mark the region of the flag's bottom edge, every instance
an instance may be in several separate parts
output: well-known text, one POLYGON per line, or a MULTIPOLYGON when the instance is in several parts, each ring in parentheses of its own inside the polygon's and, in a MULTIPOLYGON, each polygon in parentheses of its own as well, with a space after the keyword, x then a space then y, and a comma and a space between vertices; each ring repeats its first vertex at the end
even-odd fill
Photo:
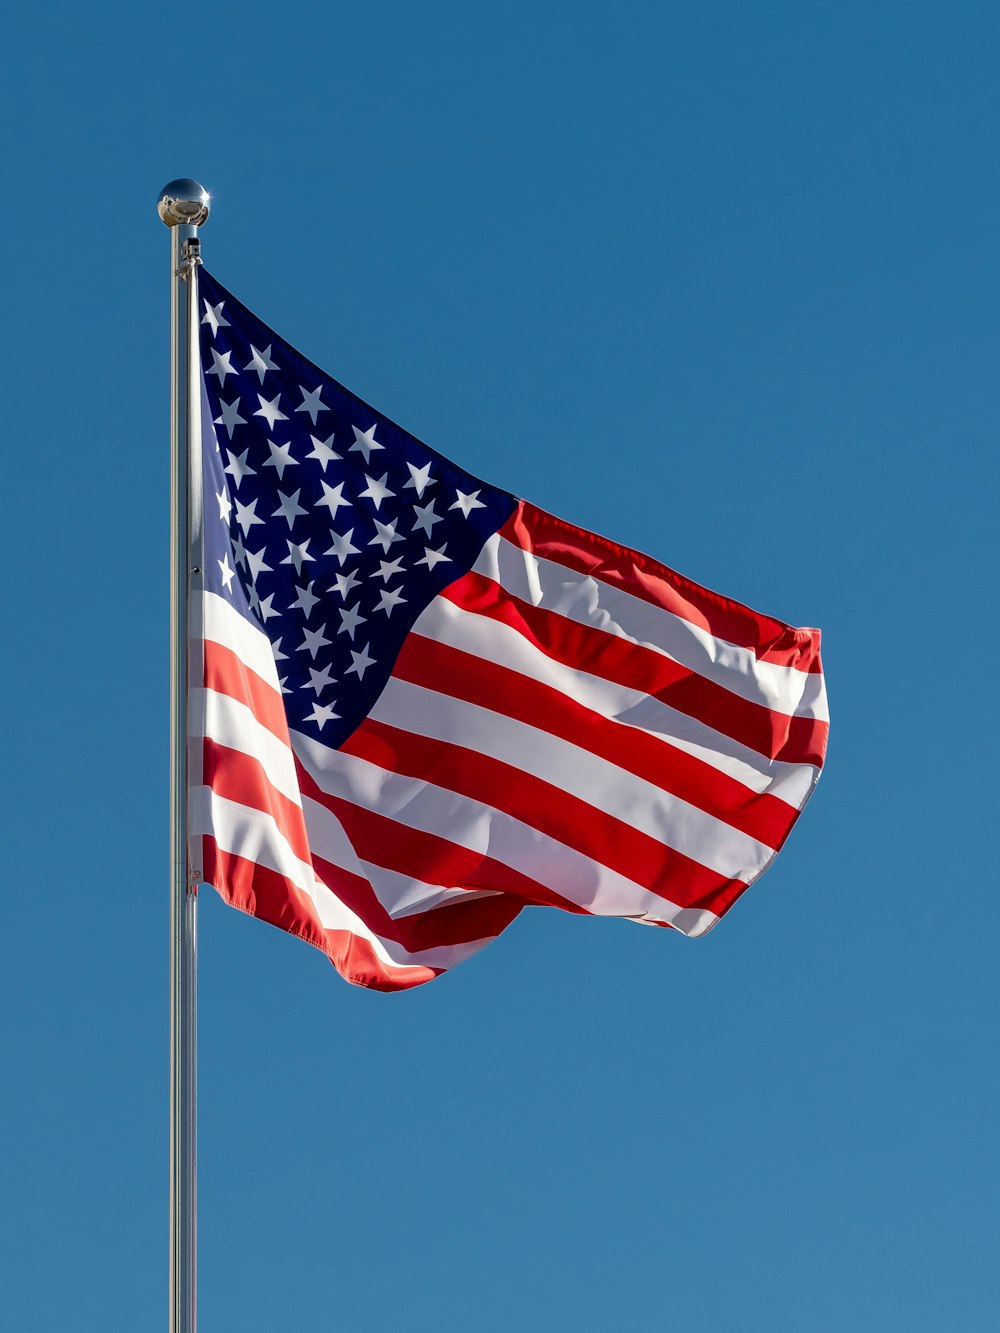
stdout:
POLYGON ((226 904, 253 918, 263 921, 305 942, 326 956, 341 976, 351 984, 386 993, 410 989, 434 979, 445 970, 421 966, 389 967, 378 958, 369 941, 347 930, 323 930, 321 936, 306 925, 287 920, 277 921, 258 909, 255 885, 237 886, 231 885, 222 871, 212 874, 206 865, 199 883, 212 887, 226 904))

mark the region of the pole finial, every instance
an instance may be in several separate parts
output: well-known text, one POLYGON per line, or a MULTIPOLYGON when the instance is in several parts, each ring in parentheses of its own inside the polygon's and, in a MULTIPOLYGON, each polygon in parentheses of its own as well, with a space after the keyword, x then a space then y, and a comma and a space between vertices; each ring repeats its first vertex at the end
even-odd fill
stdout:
POLYGON ((210 196, 201 184, 192 179, 180 178, 172 181, 161 190, 157 203, 157 211, 162 221, 169 227, 184 225, 201 226, 207 220, 210 210, 210 196))

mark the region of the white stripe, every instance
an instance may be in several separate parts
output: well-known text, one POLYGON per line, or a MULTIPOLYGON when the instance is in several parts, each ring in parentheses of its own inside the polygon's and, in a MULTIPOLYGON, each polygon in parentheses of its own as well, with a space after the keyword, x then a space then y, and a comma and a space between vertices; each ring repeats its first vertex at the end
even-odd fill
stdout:
POLYGON ((270 641, 263 631, 252 624, 231 605, 216 593, 206 591, 192 595, 192 602, 196 604, 196 614, 201 617, 205 639, 229 649, 249 668, 276 691, 280 691, 279 681, 270 641))
MULTIPOLYGON (((436 908, 479 899, 505 896, 500 891, 434 888, 390 870, 369 865, 369 871, 373 886, 381 900, 385 904, 384 892, 393 883, 395 888, 390 915, 395 919, 424 914, 436 908)), ((484 943, 495 937, 484 938, 484 943)))
POLYGON ((282 743, 270 730, 259 723, 249 707, 225 694, 210 690, 192 690, 192 701, 203 715, 205 726, 204 735, 219 744, 244 754, 260 763, 268 782, 303 810, 310 849, 325 860, 370 882, 381 904, 391 916, 405 916, 432 909, 458 898, 465 900, 488 895, 488 891, 480 892, 426 884, 361 860, 356 854, 344 830, 333 814, 317 803, 301 797, 291 747, 282 743))
POLYGON ((394 918, 416 915, 459 899, 466 901, 481 897, 500 896, 492 891, 479 891, 431 885, 359 858, 340 822, 332 811, 309 797, 304 797, 302 804, 311 852, 321 859, 369 882, 382 906, 394 918))
POLYGON ((416 830, 426 832, 501 863, 533 879, 597 915, 643 917, 660 922, 690 921, 681 908, 615 871, 500 811, 421 780, 397 774, 354 756, 332 750, 302 733, 292 732, 292 741, 300 760, 322 791, 416 830))
POLYGON ((301 804, 300 791, 291 748, 260 723, 249 707, 225 694, 212 690, 204 690, 205 735, 217 743, 250 756, 260 762, 271 785, 297 805, 301 804))
MULTIPOLYGON (((648 781, 576 745, 502 714, 391 677, 370 715, 375 720, 436 740, 452 743, 516 767, 614 817, 728 879, 748 880, 760 871, 773 854, 773 849, 648 781)), ((544 802, 532 822, 545 826, 544 802)))
POLYGON ((520 599, 559 614, 576 623, 595 628, 644 647, 674 661, 749 701, 780 713, 829 720, 823 675, 759 660, 752 650, 715 637, 707 630, 599 578, 583 574, 525 550, 495 533, 486 543, 472 568, 520 599))
POLYGON ((820 773, 814 766, 767 759, 758 752, 643 693, 552 660, 514 628, 486 616, 463 610, 444 597, 438 597, 419 615, 412 632, 505 667, 555 689, 602 716, 633 727, 682 750, 735 779, 755 793, 770 792, 798 810, 804 805, 820 773))
POLYGON ((311 867, 297 858, 271 816, 215 795, 208 787, 192 793, 192 820, 195 832, 213 836, 223 852, 241 857, 278 873, 296 885, 314 904, 318 921, 324 930, 345 931, 369 941, 380 960, 391 967, 412 966, 449 968, 484 947, 488 940, 411 952, 395 941, 387 940, 376 934, 324 884, 316 878, 311 867))

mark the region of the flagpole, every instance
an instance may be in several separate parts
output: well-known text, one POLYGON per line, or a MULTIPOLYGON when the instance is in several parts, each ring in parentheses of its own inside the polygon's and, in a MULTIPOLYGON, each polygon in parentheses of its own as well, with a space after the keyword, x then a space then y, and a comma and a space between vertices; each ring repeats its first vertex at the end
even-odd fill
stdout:
POLYGON ((209 196, 199 183, 183 178, 164 186, 157 203, 158 216, 170 228, 171 310, 170 739, 170 882, 171 922, 170 1019, 170 1158, 169 1333, 195 1333, 196 1327, 197 882, 188 870, 187 781, 188 592, 192 568, 190 499, 192 479, 190 461, 197 450, 200 421, 200 383, 197 366, 199 228, 209 216, 209 196))

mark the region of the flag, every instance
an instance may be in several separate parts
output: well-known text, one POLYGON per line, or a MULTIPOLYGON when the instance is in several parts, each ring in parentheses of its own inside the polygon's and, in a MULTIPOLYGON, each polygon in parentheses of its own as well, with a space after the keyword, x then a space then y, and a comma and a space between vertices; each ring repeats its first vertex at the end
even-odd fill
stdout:
POLYGON ((200 273, 202 390, 201 503, 202 562, 191 597, 189 821, 193 873, 230 903, 323 949, 347 981, 377 989, 397 990, 425 982, 482 949, 531 904, 705 934, 770 863, 817 783, 829 725, 817 630, 792 628, 691 582, 652 558, 588 532, 474 477, 397 426, 306 360, 202 269, 200 273))

